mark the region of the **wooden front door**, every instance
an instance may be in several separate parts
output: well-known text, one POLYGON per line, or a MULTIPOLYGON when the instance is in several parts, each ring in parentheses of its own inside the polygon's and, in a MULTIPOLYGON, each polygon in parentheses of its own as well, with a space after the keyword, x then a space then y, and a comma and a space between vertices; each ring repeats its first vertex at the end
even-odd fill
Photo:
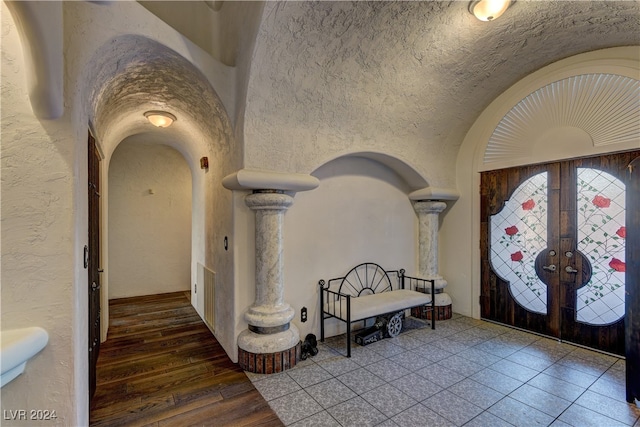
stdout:
POLYGON ((481 254, 482 258, 481 317, 616 354, 624 354, 625 274, 626 240, 639 237, 626 235, 626 190, 628 179, 627 167, 640 151, 486 172, 481 175, 481 254))
MULTIPOLYGON (((626 332, 625 336, 626 352, 626 398, 629 403, 633 403, 637 398, 640 402, 640 281, 640 239, 630 239, 627 245, 628 256, 626 261, 629 266, 626 272, 627 299, 626 304, 626 332)), ((640 235, 640 157, 634 160, 628 167, 629 184, 627 190, 627 207, 628 211, 627 228, 628 235, 640 235)))
POLYGON ((88 244, 86 248, 86 267, 88 271, 88 319, 89 339, 88 343, 89 369, 89 399, 93 397, 96 387, 96 367, 100 346, 100 308, 101 290, 99 273, 100 269, 100 184, 99 180, 100 174, 99 162, 100 158, 94 138, 89 133, 88 142, 88 244))

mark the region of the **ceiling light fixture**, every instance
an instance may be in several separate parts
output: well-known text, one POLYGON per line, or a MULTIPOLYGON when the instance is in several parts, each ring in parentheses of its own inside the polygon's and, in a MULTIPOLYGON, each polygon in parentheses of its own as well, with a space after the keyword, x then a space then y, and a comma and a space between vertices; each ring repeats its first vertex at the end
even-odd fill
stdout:
POLYGON ((162 128, 170 126, 173 122, 177 120, 176 116, 170 113, 163 111, 148 111, 143 114, 153 125, 162 128))
POLYGON ((508 8, 512 2, 511 0, 476 0, 470 2, 468 8, 470 13, 471 13, 478 19, 482 21, 491 21, 496 19, 502 15, 508 8))

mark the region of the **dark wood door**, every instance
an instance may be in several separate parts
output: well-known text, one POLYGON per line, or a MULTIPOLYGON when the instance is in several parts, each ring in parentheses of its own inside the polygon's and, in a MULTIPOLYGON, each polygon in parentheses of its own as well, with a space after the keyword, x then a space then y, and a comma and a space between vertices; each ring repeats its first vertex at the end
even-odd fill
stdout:
MULTIPOLYGON (((633 403, 636 398, 640 401, 640 239, 629 239, 627 246, 628 255, 627 259, 626 284, 628 294, 626 302, 626 332, 625 336, 626 346, 626 398, 629 403, 633 403)), ((629 213, 627 217, 627 235, 640 236, 640 158, 636 158, 628 165, 627 172, 629 179, 627 191, 627 208, 629 213)))
POLYGON ((481 177, 481 234, 482 277, 481 292, 481 317, 616 354, 624 354, 624 326, 626 247, 627 236, 625 227, 626 207, 625 195, 628 181, 627 166, 640 151, 487 172, 481 177))
POLYGON ((100 158, 94 138, 89 133, 88 142, 88 243, 86 250, 86 267, 88 271, 89 296, 88 300, 89 358, 89 399, 93 397, 96 387, 96 367, 100 346, 100 301, 101 297, 100 272, 100 188, 100 158))
POLYGON ((553 265, 541 264, 544 256, 550 256, 547 242, 560 232, 558 217, 547 213, 559 210, 559 185, 553 177, 559 178, 559 163, 552 163, 484 172, 481 176, 481 317, 547 335, 558 336, 560 332, 559 301, 559 275, 541 267, 553 265), (520 210, 526 214, 527 225, 519 225, 507 216, 498 221, 494 219, 497 215, 520 210), (536 189, 512 197, 524 182, 536 189), (524 304, 518 300, 526 290, 530 294, 523 297, 532 304, 524 304), (517 281, 519 286, 517 294, 511 288, 510 284, 517 281), (543 272, 537 281, 531 280, 537 271, 543 272), (503 260, 499 265, 491 261, 500 255, 503 260), (506 269, 513 266, 521 268, 505 274, 506 269), (546 229, 539 227, 536 222, 547 222, 546 229), (497 244, 491 245, 491 236, 497 240, 497 244), (510 198, 522 199, 508 204, 510 198))

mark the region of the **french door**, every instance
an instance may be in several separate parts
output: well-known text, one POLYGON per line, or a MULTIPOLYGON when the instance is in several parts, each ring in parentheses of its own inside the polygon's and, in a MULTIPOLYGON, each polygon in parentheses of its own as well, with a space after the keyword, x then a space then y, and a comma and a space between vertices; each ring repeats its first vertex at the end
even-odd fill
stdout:
POLYGON ((624 354, 625 275, 626 241, 639 236, 626 236, 626 207, 627 167, 640 151, 623 153, 486 172, 481 174, 481 254, 482 260, 481 317, 616 354, 624 354))

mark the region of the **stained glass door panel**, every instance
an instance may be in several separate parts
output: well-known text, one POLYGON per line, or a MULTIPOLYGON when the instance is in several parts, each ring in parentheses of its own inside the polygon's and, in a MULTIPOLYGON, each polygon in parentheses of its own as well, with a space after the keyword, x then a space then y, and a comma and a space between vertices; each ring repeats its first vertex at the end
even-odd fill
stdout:
POLYGON ((557 239, 558 223, 548 220, 554 211, 556 218, 559 207, 557 178, 560 170, 558 163, 484 172, 481 176, 481 208, 482 212, 481 233, 482 278, 481 289, 481 317, 543 334, 554 336, 559 334, 559 276, 552 271, 552 262, 549 258, 550 239, 557 239))
POLYGON ((627 245, 629 239, 638 239, 638 236, 628 236, 626 232, 627 215, 626 208, 626 190, 628 181, 627 166, 640 155, 639 151, 562 162, 561 172, 563 196, 560 213, 566 223, 561 229, 560 244, 561 248, 560 259, 561 339, 616 354, 624 355, 624 328, 627 245), (569 252, 574 256, 568 257, 565 252, 569 252))
POLYGON ((492 215, 490 219, 491 257, 491 265, 496 274, 509 283, 509 291, 518 304, 528 310, 536 313, 547 314, 547 286, 536 273, 535 262, 537 257, 547 246, 547 172, 542 172, 525 180, 514 192, 499 213, 492 215))
POLYGON ((625 239, 626 235, 625 218, 625 186, 623 182, 608 173, 596 169, 578 168, 577 221, 578 242, 577 248, 581 253, 588 254, 588 260, 591 265, 591 275, 588 281, 577 290, 576 321, 594 325, 604 325, 618 321, 625 315, 625 239))
POLYGON ((481 255, 482 259, 481 309, 482 317, 617 354, 624 354, 624 336, 626 245, 628 239, 639 237, 626 234, 626 167, 640 151, 482 173, 481 183, 482 217, 481 255))

